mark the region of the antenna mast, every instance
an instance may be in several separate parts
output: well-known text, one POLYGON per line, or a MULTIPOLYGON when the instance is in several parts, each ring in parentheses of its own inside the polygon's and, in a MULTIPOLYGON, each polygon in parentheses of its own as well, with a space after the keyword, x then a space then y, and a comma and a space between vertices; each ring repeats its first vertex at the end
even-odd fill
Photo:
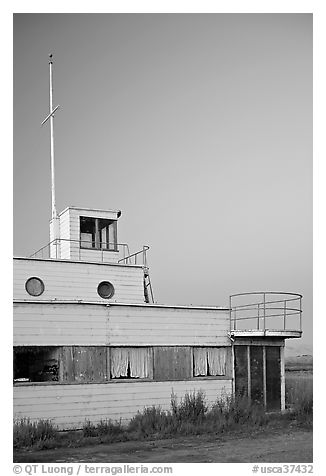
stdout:
MULTIPOLYGON (((51 193, 52 215, 52 220, 57 220, 58 218, 56 207, 55 192, 55 179, 54 156, 54 134, 53 130, 54 130, 53 126, 54 114, 60 106, 56 106, 53 110, 53 74, 52 70, 53 68, 52 53, 49 56, 49 114, 44 120, 41 125, 45 124, 49 119, 50 125, 50 147, 51 169, 51 193)), ((58 238, 58 236, 55 236, 54 239, 58 238)))

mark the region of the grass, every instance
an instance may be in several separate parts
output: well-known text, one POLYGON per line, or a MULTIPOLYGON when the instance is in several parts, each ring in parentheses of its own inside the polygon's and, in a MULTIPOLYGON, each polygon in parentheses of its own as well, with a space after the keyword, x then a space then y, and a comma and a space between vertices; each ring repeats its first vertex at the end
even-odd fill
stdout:
POLYGON ((313 380, 312 373, 298 372, 288 372, 286 375, 286 404, 296 418, 300 421, 308 424, 312 424, 313 408, 313 380))
POLYGON ((13 442, 14 448, 27 447, 34 446, 38 446, 42 447, 42 443, 46 441, 50 441, 55 439, 58 433, 57 428, 48 420, 41 420, 34 422, 29 419, 14 420, 13 433, 13 442))
POLYGON ((37 422, 32 422, 28 419, 16 420, 14 424, 14 449, 24 448, 45 449, 67 446, 77 447, 93 444, 132 441, 149 438, 154 439, 172 438, 181 435, 195 435, 210 433, 222 434, 236 431, 247 433, 263 428, 273 427, 273 425, 287 425, 289 421, 312 426, 312 379, 296 379, 291 377, 286 379, 286 393, 287 405, 292 412, 285 414, 278 413, 272 414, 267 414, 262 406, 253 404, 246 398, 225 397, 217 400, 212 406, 208 407, 204 393, 200 391, 186 394, 179 402, 176 395, 172 393, 170 410, 164 410, 158 406, 148 407, 134 416, 127 425, 109 420, 102 420, 97 424, 86 421, 81 431, 60 432, 49 420, 41 420, 37 422))

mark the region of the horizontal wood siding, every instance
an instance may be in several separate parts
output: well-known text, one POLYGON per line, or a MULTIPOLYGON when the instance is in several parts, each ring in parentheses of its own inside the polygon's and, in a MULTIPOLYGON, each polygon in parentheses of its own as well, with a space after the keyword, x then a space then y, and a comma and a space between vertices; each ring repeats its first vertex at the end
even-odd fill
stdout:
POLYGON ((108 312, 106 306, 97 305, 75 304, 61 304, 23 303, 19 304, 15 303, 13 315, 14 319, 14 345, 20 346, 23 345, 55 345, 59 346, 64 345, 107 345, 107 316, 108 312))
POLYGON ((64 303, 21 302, 14 304, 14 345, 91 345, 136 346, 230 346, 230 341, 227 335, 227 312, 215 310, 183 309, 153 307, 144 305, 140 306, 115 305, 107 306, 98 304, 64 303))
POLYGON ((123 258, 122 254, 118 252, 105 250, 87 249, 81 249, 79 250, 78 251, 79 259, 83 261, 93 261, 107 263, 117 263, 120 258, 123 258))
POLYGON ((60 300, 81 300, 107 303, 113 301, 121 302, 144 303, 143 272, 142 268, 122 266, 113 266, 102 264, 95 264, 89 263, 25 259, 16 258, 14 261, 14 299, 21 300, 34 300, 38 301, 55 299, 60 300), (45 291, 41 296, 37 297, 30 296, 25 289, 25 281, 32 276, 37 276, 43 280, 45 287, 45 291), (97 292, 97 286, 102 281, 110 281, 113 285, 115 289, 115 293, 111 300, 102 299, 97 292))
POLYGON ((110 345, 170 345, 228 346, 232 345, 227 335, 229 328, 229 316, 227 311, 211 309, 182 309, 145 306, 133 307, 113 305, 109 307, 109 315, 108 332, 110 345))
POLYGON ((14 387, 14 414, 15 418, 27 417, 33 420, 50 419, 62 429, 75 428, 81 428, 87 419, 95 424, 106 419, 121 421, 125 423, 137 413, 147 407, 154 405, 159 406, 166 410, 170 409, 171 393, 175 393, 180 400, 187 393, 201 390, 205 392, 206 400, 209 404, 213 404, 217 398, 230 395, 232 390, 231 380, 206 380, 196 381, 153 382, 110 382, 106 384, 47 385, 25 386, 14 387))

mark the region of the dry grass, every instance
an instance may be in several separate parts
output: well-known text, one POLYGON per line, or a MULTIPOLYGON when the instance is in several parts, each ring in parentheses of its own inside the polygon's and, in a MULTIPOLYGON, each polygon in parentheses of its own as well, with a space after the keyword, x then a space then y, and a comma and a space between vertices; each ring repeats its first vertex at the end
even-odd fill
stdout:
POLYGON ((33 446, 42 446, 43 442, 55 439, 58 433, 56 427, 48 420, 40 420, 36 422, 33 422, 29 419, 24 418, 22 419, 18 419, 14 421, 13 432, 13 442, 14 448, 28 447, 33 446))
POLYGON ((308 423, 312 423, 313 409, 313 375, 309 372, 288 372, 286 375, 286 405, 300 421, 305 421, 308 423))

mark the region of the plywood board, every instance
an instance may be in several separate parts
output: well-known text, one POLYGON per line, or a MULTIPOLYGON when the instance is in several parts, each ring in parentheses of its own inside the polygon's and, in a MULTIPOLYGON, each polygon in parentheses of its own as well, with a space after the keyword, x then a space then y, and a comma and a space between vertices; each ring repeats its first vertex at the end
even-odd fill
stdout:
POLYGON ((63 382, 99 382, 108 380, 107 363, 107 347, 83 346, 67 346, 62 348, 61 357, 61 368, 62 366, 61 377, 63 382))
POLYGON ((266 347, 266 398, 267 410, 280 410, 281 406, 281 376, 280 353, 280 347, 266 347))
POLYGON ((163 381, 166 380, 177 380, 188 379, 192 377, 192 351, 191 347, 173 347, 167 346, 165 347, 154 347, 154 379, 163 381))

